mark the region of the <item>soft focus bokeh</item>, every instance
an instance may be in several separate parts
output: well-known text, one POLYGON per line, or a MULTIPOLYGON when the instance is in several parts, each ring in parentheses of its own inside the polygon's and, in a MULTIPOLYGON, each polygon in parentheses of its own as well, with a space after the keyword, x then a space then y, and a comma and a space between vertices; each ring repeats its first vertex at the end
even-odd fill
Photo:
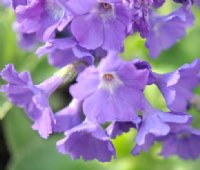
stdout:
MULTIPOLYGON (((116 147, 118 158, 109 163, 100 163, 96 161, 90 161, 86 162, 82 160, 77 160, 73 161, 70 157, 58 154, 55 146, 56 140, 62 138, 62 135, 52 135, 48 141, 41 139, 37 133, 31 129, 31 123, 28 119, 23 111, 13 106, 8 102, 3 94, 0 94, 0 170, 8 169, 9 170, 200 170, 200 159, 193 161, 184 161, 175 156, 165 159, 158 155, 160 150, 160 145, 157 144, 147 153, 142 152, 140 156, 134 157, 129 153, 134 145, 134 137, 136 132, 132 130, 128 133, 116 138, 113 142, 116 147)), ((164 52, 155 60, 150 59, 144 45, 144 41, 138 35, 128 37, 125 43, 125 53, 121 54, 124 59, 140 58, 148 61, 153 65, 153 70, 162 73, 174 70, 185 63, 190 62, 195 58, 200 57, 200 9, 194 8, 196 19, 195 26, 188 30, 187 36, 170 49, 164 52)), ((0 69, 2 69, 6 63, 14 63, 18 71, 28 70, 31 72, 34 82, 38 83, 51 76, 56 69, 48 65, 46 58, 38 59, 34 53, 35 52, 25 52, 18 46, 16 34, 13 30, 13 26, 14 16, 11 10, 0 7, 0 69)), ((51 103, 55 111, 64 106, 69 102, 70 98, 66 85, 58 90, 51 98, 51 103)), ((162 97, 158 90, 154 86, 146 88, 145 92, 146 96, 151 99, 152 104, 156 107, 164 110, 166 106, 162 97)), ((190 111, 194 116, 194 126, 200 130, 200 113, 195 112, 195 108, 191 108, 190 111)), ((171 9, 170 5, 161 10, 162 13, 167 13, 171 9)), ((196 93, 200 94, 200 89, 196 89, 196 93)), ((4 82, 0 80, 0 84, 4 82)))

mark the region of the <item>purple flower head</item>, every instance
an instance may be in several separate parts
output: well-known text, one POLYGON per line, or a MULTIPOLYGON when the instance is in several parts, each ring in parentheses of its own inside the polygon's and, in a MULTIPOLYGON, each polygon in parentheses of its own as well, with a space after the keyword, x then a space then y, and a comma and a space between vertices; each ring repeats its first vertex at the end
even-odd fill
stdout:
POLYGON ((133 28, 133 32, 139 32, 142 37, 146 37, 149 34, 150 26, 149 16, 150 8, 153 4, 153 0, 142 0, 144 1, 138 0, 134 0, 133 6, 132 9, 132 20, 133 28))
MULTIPOLYGON (((170 132, 166 135, 162 136, 164 135, 158 135, 151 133, 147 134, 145 137, 145 142, 141 145, 140 145, 136 143, 136 144, 133 149, 131 153, 134 155, 138 155, 142 152, 140 151, 148 152, 151 146, 156 142, 162 142, 166 140, 164 139, 167 139, 170 134, 176 130, 176 131, 180 129, 181 129, 187 125, 191 124, 192 120, 192 117, 188 115, 188 121, 184 123, 177 122, 175 123, 169 123, 169 121, 167 121, 167 124, 170 128, 170 132)), ((185 116, 183 115, 187 116, 186 114, 176 113, 176 115, 185 116)), ((164 112, 161 114, 165 114, 164 112)))
POLYGON ((146 46, 149 50, 150 56, 154 58, 156 58, 160 53, 162 51, 170 47, 176 43, 177 41, 185 36, 186 28, 187 28, 192 25, 194 18, 192 12, 183 8, 178 9, 172 13, 166 16, 157 16, 152 12, 150 17, 151 19, 151 28, 150 32, 146 38, 146 46))
MULTIPOLYGON (((44 46, 39 48, 36 53, 39 57, 47 53, 48 54, 48 58, 49 64, 50 64, 57 67, 62 67, 68 64, 75 63, 75 62, 84 63, 81 65, 89 65, 93 64, 93 59, 94 61, 92 54, 87 50, 79 46, 73 37, 67 37, 69 38, 64 38, 49 40, 44 46)), ((81 67, 77 68, 78 69, 81 67)))
POLYGON ((160 154, 167 158, 168 157, 172 155, 177 155, 183 159, 187 160, 188 159, 197 159, 200 155, 200 150, 199 146, 200 138, 200 131, 188 126, 177 126, 177 124, 174 130, 172 126, 172 130, 173 129, 171 133, 164 138, 163 139, 163 146, 162 150, 160 154))
POLYGON ((8 64, 2 71, 0 75, 1 75, 2 79, 3 79, 9 83, 7 84, 2 86, 1 89, 2 92, 6 93, 11 102, 15 104, 15 105, 24 109, 30 119, 34 122, 33 127, 33 129, 38 131, 40 135, 44 138, 47 138, 52 132, 52 126, 55 122, 55 121, 52 110, 50 106, 48 101, 49 97, 64 80, 65 80, 64 77, 56 75, 48 79, 42 83, 38 85, 34 85, 28 72, 24 72, 20 73, 17 72, 12 64, 8 64))
POLYGON ((89 122, 85 122, 77 126, 72 129, 65 132, 65 138, 57 142, 57 148, 60 153, 65 154, 70 154, 73 159, 77 159, 81 157, 81 155, 84 160, 91 160, 96 159, 103 162, 107 162, 111 160, 114 155, 115 157, 115 151, 114 147, 105 132, 99 125, 89 122))
POLYGON ((24 1, 13 0, 16 16, 16 21, 19 25, 18 31, 22 34, 34 34, 37 40, 42 41, 48 40, 50 36, 54 36, 55 30, 57 30, 62 31, 64 27, 68 24, 71 19, 71 15, 68 12, 63 6, 60 0, 32 0, 24 2, 24 1))
POLYGON ((82 47, 89 49, 95 49, 101 47, 106 50, 113 50, 120 51, 123 46, 123 42, 127 32, 127 28, 130 23, 130 19, 129 12, 123 4, 121 0, 75 0, 77 1, 72 0, 68 0, 66 3, 67 9, 71 10, 71 12, 75 15, 72 21, 71 26, 71 30, 74 36, 82 47), (81 27, 81 32, 80 30, 81 27))
POLYGON ((75 99, 73 99, 69 105, 63 109, 59 111, 55 114, 55 118, 56 122, 53 126, 53 131, 56 132, 63 132, 74 127, 82 122, 83 118, 82 107, 82 103, 79 101, 75 99))
POLYGON ((122 61, 119 57, 115 55, 111 55, 102 60, 102 61, 98 68, 92 67, 87 68, 84 72, 80 74, 77 80, 77 83, 71 87, 70 91, 73 97, 83 101, 83 110, 88 120, 100 123, 103 123, 109 121, 138 121, 137 110, 143 107, 143 102, 142 104, 143 96, 143 90, 147 84, 148 76, 148 70, 137 70, 133 63, 122 61))
POLYGON ((129 128, 136 128, 136 124, 132 122, 114 122, 108 126, 106 130, 106 131, 110 138, 116 138, 116 136, 118 136, 125 132, 127 132, 131 129, 129 128))
POLYGON ((136 144, 141 145, 145 144, 146 140, 148 140, 147 135, 151 134, 157 137, 159 136, 163 136, 167 135, 170 131, 170 126, 167 124, 172 123, 182 124, 187 123, 192 120, 190 119, 192 118, 190 115, 183 113, 165 112, 158 110, 154 108, 146 101, 144 104, 145 105, 145 109, 142 112, 142 122, 139 128, 138 133, 136 137, 136 144))
POLYGON ((198 73, 200 72, 200 60, 196 59, 190 64, 186 64, 181 67, 175 71, 173 72, 161 75, 155 74, 155 82, 158 87, 162 93, 166 101, 168 108, 173 111, 184 112, 186 111, 188 103, 192 99, 193 95, 192 91, 199 83, 198 73))

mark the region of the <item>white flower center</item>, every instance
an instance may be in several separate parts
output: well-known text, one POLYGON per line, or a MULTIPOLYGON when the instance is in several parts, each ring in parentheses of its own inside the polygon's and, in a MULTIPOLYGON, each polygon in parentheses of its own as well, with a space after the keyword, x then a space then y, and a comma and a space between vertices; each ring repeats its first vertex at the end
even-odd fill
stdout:
POLYGON ((98 87, 98 88, 102 88, 109 91, 110 93, 114 93, 114 91, 118 86, 123 85, 123 83, 119 78, 115 72, 111 72, 107 73, 104 73, 100 75, 100 83, 98 87))

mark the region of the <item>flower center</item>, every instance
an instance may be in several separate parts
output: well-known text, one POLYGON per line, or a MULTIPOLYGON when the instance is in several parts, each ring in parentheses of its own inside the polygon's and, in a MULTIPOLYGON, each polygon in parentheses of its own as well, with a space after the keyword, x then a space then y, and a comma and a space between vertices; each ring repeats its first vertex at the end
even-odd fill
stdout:
POLYGON ((97 6, 94 8, 94 12, 97 12, 104 21, 108 20, 109 19, 114 17, 115 15, 114 5, 110 3, 100 2, 101 3, 97 3, 97 6))
POLYGON ((103 79, 107 81, 111 81, 115 78, 114 77, 111 73, 107 73, 103 75, 103 79))
POLYGON ((115 72, 112 72, 108 73, 104 73, 100 75, 100 83, 98 87, 99 88, 101 88, 107 90, 111 93, 113 93, 116 88, 121 85, 123 85, 123 83, 119 78, 115 72))
POLYGON ((101 7, 102 5, 103 9, 108 10, 112 8, 112 6, 108 3, 101 3, 101 7))

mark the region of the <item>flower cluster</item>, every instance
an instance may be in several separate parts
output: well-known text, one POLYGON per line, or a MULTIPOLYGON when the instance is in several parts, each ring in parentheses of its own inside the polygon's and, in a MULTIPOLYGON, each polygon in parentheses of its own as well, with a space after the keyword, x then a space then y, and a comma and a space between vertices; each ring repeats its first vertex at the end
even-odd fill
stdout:
POLYGON ((62 68, 51 77, 40 84, 35 85, 28 72, 18 73, 12 64, 8 64, 0 73, 1 78, 8 83, 1 86, 0 91, 5 93, 11 102, 24 110, 33 123, 32 128, 38 132, 40 136, 46 139, 53 133, 64 133, 65 137, 57 142, 57 148, 60 153, 70 155, 74 160, 81 157, 85 160, 96 159, 103 162, 109 161, 117 155, 111 140, 133 128, 138 132, 134 142, 136 143, 132 151, 133 156, 139 154, 142 150, 147 151, 156 142, 160 142, 164 145, 160 154, 166 157, 176 154, 184 159, 194 159, 200 156, 200 148, 196 148, 200 140, 200 131, 191 127, 192 115, 187 113, 188 106, 193 97, 193 89, 198 86, 200 79, 200 60, 196 59, 190 64, 186 64, 172 72, 164 74, 155 73, 148 62, 137 59, 126 61, 120 58, 119 53, 123 51, 123 41, 129 35, 139 32, 142 38, 146 39, 146 46, 149 50, 150 57, 157 57, 161 51, 168 48, 185 35, 186 29, 193 24, 194 18, 190 6, 200 4, 199 0, 173 1, 180 4, 178 8, 166 16, 160 16, 155 10, 165 5, 165 0, 28 0, 12 0, 12 6, 16 15, 15 28, 17 32, 21 46, 28 49, 35 46, 39 43, 45 44, 37 49, 36 54, 40 57, 47 53, 49 64, 62 68), (69 105, 56 113, 53 112, 49 102, 49 98, 61 84, 76 76, 76 83, 71 85, 69 91, 73 98, 69 105), (151 85, 156 85, 162 94, 166 102, 168 111, 163 111, 153 107, 145 97, 144 90, 151 85))
POLYGON ((23 48, 30 49, 40 42, 45 44, 44 46, 38 49, 37 54, 40 56, 47 53, 50 64, 59 68, 61 60, 66 64, 72 61, 93 56, 94 57, 102 57, 102 53, 97 53, 97 51, 104 51, 105 53, 111 50, 120 52, 123 51, 123 41, 128 35, 139 33, 142 38, 146 39, 146 46, 149 50, 150 56, 155 58, 159 55, 161 51, 170 47, 180 39, 184 37, 187 28, 193 24, 194 18, 190 7, 194 4, 199 7, 200 1, 198 0, 181 0, 183 1, 174 0, 174 2, 180 4, 179 7, 167 15, 161 15, 156 12, 156 9, 161 7, 165 4, 165 0, 83 0, 29 0, 12 0, 12 6, 15 12, 16 16, 15 30, 17 31, 20 44, 23 48), (66 53, 71 57, 66 57, 61 53, 66 53))
POLYGON ((200 141, 200 132, 191 128, 192 116, 186 113, 188 105, 193 96, 192 91, 198 84, 198 74, 200 71, 200 60, 196 59, 193 63, 184 65, 175 71, 167 74, 158 74, 152 71, 150 65, 146 62, 137 59, 128 62, 123 60, 115 53, 111 53, 102 59, 98 66, 89 66, 77 76, 77 82, 70 87, 70 92, 73 98, 69 106, 54 114, 48 102, 50 96, 56 89, 60 85, 71 77, 77 72, 76 67, 72 65, 68 65, 64 67, 57 73, 39 85, 34 85, 28 72, 18 73, 11 64, 7 65, 1 72, 1 77, 9 84, 1 86, 1 91, 6 93, 9 99, 16 105, 24 109, 28 116, 33 122, 32 128, 38 131, 42 138, 47 138, 52 132, 59 133, 65 132, 65 138, 57 142, 57 148, 60 153, 66 154, 70 154, 74 159, 82 156, 85 160, 97 159, 100 161, 110 161, 113 155, 115 158, 115 150, 110 139, 114 138, 124 132, 127 132, 131 128, 137 129, 138 133, 135 139, 136 145, 132 151, 133 155, 137 154, 142 150, 147 150, 155 141, 159 141, 163 142, 163 149, 161 153, 165 156, 176 154, 183 158, 195 158, 199 156, 200 152, 195 150, 195 142, 200 141), (167 104, 169 111, 164 112, 153 107, 144 96, 144 91, 146 86, 154 84, 160 89, 167 104), (179 150, 178 144, 190 145, 190 149, 179 150), (169 147, 168 142, 173 142, 169 147), (107 124, 106 128, 101 126, 107 124), (173 151, 168 148, 172 147, 173 151))

